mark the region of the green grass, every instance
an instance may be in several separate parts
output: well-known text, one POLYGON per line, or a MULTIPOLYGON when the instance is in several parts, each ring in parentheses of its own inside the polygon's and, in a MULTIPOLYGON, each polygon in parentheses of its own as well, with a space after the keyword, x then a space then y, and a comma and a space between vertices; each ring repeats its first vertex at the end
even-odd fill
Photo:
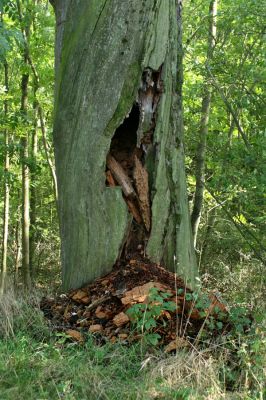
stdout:
POLYGON ((17 298, 10 292, 0 301, 0 400, 54 400, 58 399, 71 400, 121 400, 160 400, 217 400, 222 399, 265 400, 263 368, 265 364, 263 360, 263 335, 239 341, 235 339, 218 343, 214 350, 206 346, 199 349, 181 350, 175 355, 166 355, 159 348, 147 347, 142 342, 129 347, 119 343, 113 345, 109 343, 101 346, 97 345, 94 338, 88 335, 84 344, 72 343, 64 334, 58 335, 51 330, 38 307, 39 302, 38 297, 32 298, 30 303, 24 298, 17 298), (228 379, 232 381, 232 392, 227 392, 225 383, 228 379))
POLYGON ((0 346, 1 361, 0 366, 0 376, 1 400, 22 399, 69 399, 127 399, 144 399, 145 395, 137 395, 137 393, 144 393, 146 389, 146 373, 139 373, 140 367, 140 358, 137 348, 131 348, 130 351, 122 346, 108 346, 97 347, 90 338, 84 346, 74 345, 61 345, 55 342, 47 343, 41 343, 29 337, 19 335, 13 340, 3 341, 0 346))

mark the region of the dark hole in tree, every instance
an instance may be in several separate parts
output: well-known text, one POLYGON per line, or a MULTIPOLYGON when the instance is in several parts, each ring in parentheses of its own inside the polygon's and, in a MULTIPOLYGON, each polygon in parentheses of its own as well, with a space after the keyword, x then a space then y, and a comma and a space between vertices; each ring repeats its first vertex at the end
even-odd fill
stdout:
MULTIPOLYGON (((140 117, 140 112, 139 105, 135 102, 127 118, 125 118, 123 122, 117 129, 112 139, 109 153, 119 164, 122 168, 134 187, 133 173, 135 165, 135 157, 143 161, 143 150, 137 147, 137 132, 139 127, 140 117)), ((139 215, 140 221, 132 211, 129 206, 130 202, 136 212, 139 213, 138 207, 139 209, 137 198, 131 197, 126 197, 124 193, 123 196, 133 217, 131 225, 121 254, 119 258, 121 259, 126 258, 134 253, 141 247, 143 248, 144 243, 147 233, 141 219, 141 215, 139 215)), ((112 186, 107 179, 106 183, 108 186, 112 186)), ((117 186, 119 183, 115 182, 117 186)))
POLYGON ((132 178, 132 176, 134 165, 134 156, 137 155, 140 159, 142 155, 142 151, 136 147, 137 143, 137 131, 139 126, 140 112, 138 104, 137 103, 133 105, 128 117, 124 119, 123 123, 118 127, 112 139, 110 147, 110 153, 123 168, 128 176, 132 178))

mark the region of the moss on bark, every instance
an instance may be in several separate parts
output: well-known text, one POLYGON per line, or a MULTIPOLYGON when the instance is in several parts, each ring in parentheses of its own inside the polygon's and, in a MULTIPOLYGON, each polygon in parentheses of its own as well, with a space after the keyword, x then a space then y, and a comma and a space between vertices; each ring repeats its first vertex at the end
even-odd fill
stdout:
POLYGON ((148 254, 154 261, 163 261, 169 269, 179 268, 177 272, 186 277, 190 285, 195 285, 196 265, 191 236, 186 189, 182 135, 179 131, 183 121, 175 122, 183 112, 176 114, 176 98, 177 36, 175 0, 154 0, 123 2, 117 0, 101 1, 95 0, 68 7, 62 33, 62 46, 57 46, 57 59, 62 61, 57 64, 56 100, 54 132, 59 195, 60 224, 62 244, 63 281, 65 288, 77 287, 109 271, 119 255, 132 219, 128 212, 120 188, 106 188, 105 183, 105 163, 112 137, 132 107, 136 100, 143 72, 148 67, 157 71, 163 64, 163 91, 157 111, 152 154, 147 160, 150 177, 152 206, 152 227, 147 247, 148 254))

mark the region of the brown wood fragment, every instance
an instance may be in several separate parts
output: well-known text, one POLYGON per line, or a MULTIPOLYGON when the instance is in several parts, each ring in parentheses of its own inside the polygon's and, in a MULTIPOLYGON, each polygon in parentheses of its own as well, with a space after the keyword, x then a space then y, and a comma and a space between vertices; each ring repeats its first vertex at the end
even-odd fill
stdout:
POLYGON ((74 340, 79 342, 83 342, 84 340, 83 336, 82 335, 79 331, 70 329, 66 331, 66 334, 72 338, 74 340))
POLYGON ((93 324, 95 325, 91 325, 89 328, 89 332, 91 333, 102 332, 103 330, 103 326, 99 324, 93 324))
POLYGON ((137 193, 139 206, 141 215, 145 226, 148 232, 150 231, 151 219, 150 203, 149 198, 149 193, 148 174, 146 170, 136 155, 135 157, 135 166, 133 174, 134 180, 135 185, 137 193))
POLYGON ((72 300, 79 302, 83 299, 83 298, 88 297, 87 293, 84 291, 80 289, 81 290, 78 290, 71 296, 72 300))
POLYGON ((116 315, 113 319, 113 323, 118 327, 119 327, 127 323, 128 321, 129 323, 129 318, 124 312, 120 312, 120 313, 116 315))
POLYGON ((96 299, 96 300, 86 307, 86 311, 89 311, 97 307, 97 306, 110 299, 110 296, 104 296, 98 299, 96 299))
POLYGON ((81 303, 86 305, 89 304, 90 300, 90 297, 86 296, 81 299, 81 303))
POLYGON ((96 310, 95 311, 95 316, 99 319, 109 319, 111 315, 110 311, 108 312, 104 311, 101 306, 98 306, 96 310))
POLYGON ((163 291, 167 291, 168 288, 164 285, 163 285, 158 282, 149 282, 141 286, 137 286, 133 288, 133 289, 126 292, 121 300, 124 305, 132 304, 137 303, 142 303, 147 301, 150 293, 150 289, 152 288, 156 288, 159 290, 163 291))
POLYGON ((134 197, 137 195, 136 194, 133 187, 129 177, 128 177, 126 173, 122 167, 115 159, 115 158, 108 154, 106 163, 112 174, 115 179, 121 187, 123 192, 126 197, 134 197))
POLYGON ((125 200, 128 206, 128 208, 131 213, 138 224, 141 224, 142 222, 142 220, 141 215, 140 215, 138 210, 133 201, 132 201, 127 198, 125 198, 125 200))
POLYGON ((189 342, 185 339, 181 337, 176 337, 176 339, 172 340, 165 348, 165 352, 169 353, 170 352, 174 350, 190 346, 189 342))
POLYGON ((116 185, 116 183, 112 174, 110 170, 106 171, 106 180, 109 186, 111 187, 115 187, 116 185))

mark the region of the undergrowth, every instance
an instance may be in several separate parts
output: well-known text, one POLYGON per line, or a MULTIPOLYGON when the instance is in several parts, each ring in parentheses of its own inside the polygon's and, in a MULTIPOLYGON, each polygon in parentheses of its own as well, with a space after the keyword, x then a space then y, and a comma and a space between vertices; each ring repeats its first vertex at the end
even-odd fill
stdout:
POLYGON ((0 306, 0 396, 1 400, 25 399, 30 400, 49 400, 60 399, 73 400, 120 399, 137 400, 161 399, 168 400, 176 399, 183 400, 226 399, 263 400, 266 394, 264 385, 265 377, 265 337, 258 326, 249 334, 232 333, 221 337, 215 341, 205 337, 196 348, 182 349, 173 355, 166 355, 161 349, 146 342, 146 345, 138 343, 129 347, 119 343, 114 345, 109 343, 99 346, 95 337, 87 335, 84 345, 73 342, 63 335, 59 337, 51 330, 39 309, 39 299, 36 294, 27 300, 22 296, 18 298, 11 291, 1 299, 0 306))

